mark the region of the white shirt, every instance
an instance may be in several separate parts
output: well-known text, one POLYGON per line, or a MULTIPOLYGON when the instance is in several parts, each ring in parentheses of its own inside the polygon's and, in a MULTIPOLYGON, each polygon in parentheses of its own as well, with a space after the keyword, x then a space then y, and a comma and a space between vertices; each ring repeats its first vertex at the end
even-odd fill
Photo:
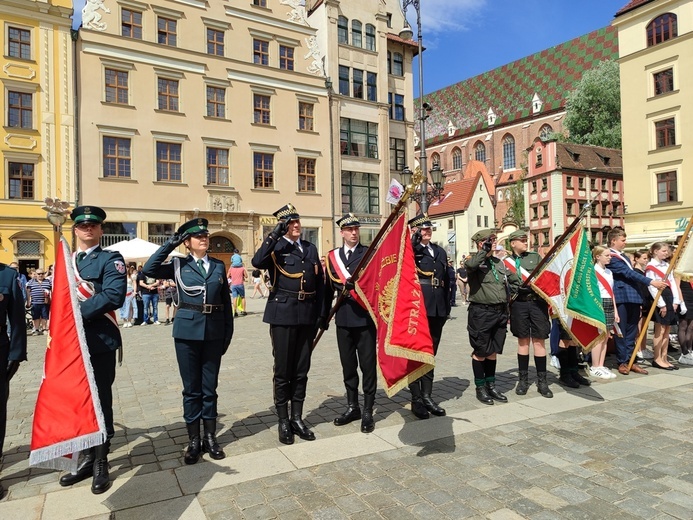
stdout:
MULTIPOLYGON (((210 263, 211 263, 207 254, 201 259, 203 262, 203 266, 205 270, 206 273, 209 273, 210 263)), ((191 256, 193 260, 196 264, 199 259, 192 254, 191 255, 191 256)))
MULTIPOLYGON (((673 293, 673 304, 678 305, 681 303, 681 297, 678 286, 674 278, 673 273, 670 273, 666 280, 673 293)), ((655 268, 663 274, 665 274, 669 266, 669 263, 665 261, 660 261, 656 259, 652 259, 647 265, 655 268)), ((646 270, 645 275, 649 278, 655 280, 661 280, 662 278, 654 272, 650 270, 646 270)), ((648 289, 653 299, 657 296, 658 289, 649 284, 648 289)), ((664 300, 661 296, 657 302, 657 306, 660 308, 667 306, 664 300)))
POLYGON ((294 241, 290 239, 285 236, 282 237, 290 243, 296 246, 301 252, 302 254, 303 250, 300 241, 300 239, 296 241, 294 241))
MULTIPOLYGON (((606 280, 610 287, 613 294, 613 289, 614 281, 612 272, 609 269, 601 267, 599 264, 595 264, 594 267, 596 272, 597 272, 606 280)), ((612 297, 604 286, 598 276, 598 282, 601 299, 611 299, 612 297)))
POLYGON ((350 252, 353 254, 355 247, 354 248, 350 248, 346 245, 343 246, 345 257, 350 258, 350 255, 347 254, 350 252))

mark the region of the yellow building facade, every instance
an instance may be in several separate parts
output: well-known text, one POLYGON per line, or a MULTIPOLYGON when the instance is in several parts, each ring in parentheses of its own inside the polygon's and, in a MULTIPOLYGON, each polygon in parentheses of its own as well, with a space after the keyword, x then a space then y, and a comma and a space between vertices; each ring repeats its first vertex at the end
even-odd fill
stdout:
POLYGON ((76 189, 73 76, 74 72, 71 27, 72 0, 3 0, 0 4, 0 32, 4 51, 0 57, 0 81, 2 85, 0 108, 3 118, 0 136, 0 262, 7 263, 18 261, 23 272, 30 268, 46 267, 54 262, 55 239, 53 229, 46 219, 46 212, 41 209, 47 196, 74 202, 76 189))
POLYGON ((682 234, 693 211, 693 95, 693 0, 643 0, 632 1, 617 13, 613 24, 618 30, 622 113, 624 184, 626 209, 625 224, 630 248, 642 247, 660 240, 674 241, 682 234))

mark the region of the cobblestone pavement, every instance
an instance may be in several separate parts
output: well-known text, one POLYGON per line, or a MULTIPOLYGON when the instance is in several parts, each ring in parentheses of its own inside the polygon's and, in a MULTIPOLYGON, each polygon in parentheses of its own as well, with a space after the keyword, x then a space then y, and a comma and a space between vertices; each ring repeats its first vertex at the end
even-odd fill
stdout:
POLYGON ((219 385, 220 439, 228 458, 186 467, 181 456, 187 437, 182 419, 181 390, 169 325, 137 327, 123 330, 126 357, 118 371, 114 393, 116 432, 110 457, 113 486, 105 495, 91 495, 88 481, 72 488, 60 488, 57 473, 27 466, 32 415, 41 376, 45 336, 29 338, 29 358, 12 381, 5 452, 0 471, 0 479, 10 493, 0 504, 1 519, 144 518, 237 519, 486 518, 496 519, 617 518, 693 518, 693 471, 686 456, 692 452, 693 371, 684 366, 674 374, 652 370, 649 376, 630 375, 568 393, 550 376, 555 399, 542 399, 533 387, 525 397, 512 393, 516 376, 516 341, 509 337, 499 362, 498 387, 509 394, 509 405, 485 406, 477 402, 469 388, 472 375, 466 329, 466 306, 453 307, 452 320, 446 325, 437 360, 434 394, 448 410, 448 416, 418 422, 408 410, 408 391, 389 399, 379 390, 376 401, 376 431, 370 435, 360 434, 358 422, 337 429, 331 422, 344 408, 344 393, 333 327, 326 333, 314 353, 305 407, 307 423, 312 426, 319 440, 286 446, 278 444, 271 386, 271 352, 267 325, 260 319, 265 300, 248 300, 248 316, 237 319, 234 340, 223 362, 219 385))

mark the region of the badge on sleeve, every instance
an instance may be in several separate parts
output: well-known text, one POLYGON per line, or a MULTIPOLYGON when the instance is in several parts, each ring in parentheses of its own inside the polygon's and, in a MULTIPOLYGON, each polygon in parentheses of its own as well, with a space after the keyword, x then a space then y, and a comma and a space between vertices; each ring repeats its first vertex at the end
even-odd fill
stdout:
POLYGON ((115 260, 114 263, 116 270, 121 274, 125 274, 126 270, 126 268, 124 262, 119 260, 115 260))

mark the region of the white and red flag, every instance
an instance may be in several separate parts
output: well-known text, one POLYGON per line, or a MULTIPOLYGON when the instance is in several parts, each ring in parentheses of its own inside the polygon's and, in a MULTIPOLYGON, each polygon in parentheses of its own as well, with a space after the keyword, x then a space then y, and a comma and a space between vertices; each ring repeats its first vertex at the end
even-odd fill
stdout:
POLYGON ((34 413, 31 443, 30 464, 59 470, 76 471, 79 451, 105 443, 106 429, 87 345, 76 291, 77 279, 71 260, 67 242, 62 238, 57 252, 54 272, 50 322, 43 376, 34 413))

